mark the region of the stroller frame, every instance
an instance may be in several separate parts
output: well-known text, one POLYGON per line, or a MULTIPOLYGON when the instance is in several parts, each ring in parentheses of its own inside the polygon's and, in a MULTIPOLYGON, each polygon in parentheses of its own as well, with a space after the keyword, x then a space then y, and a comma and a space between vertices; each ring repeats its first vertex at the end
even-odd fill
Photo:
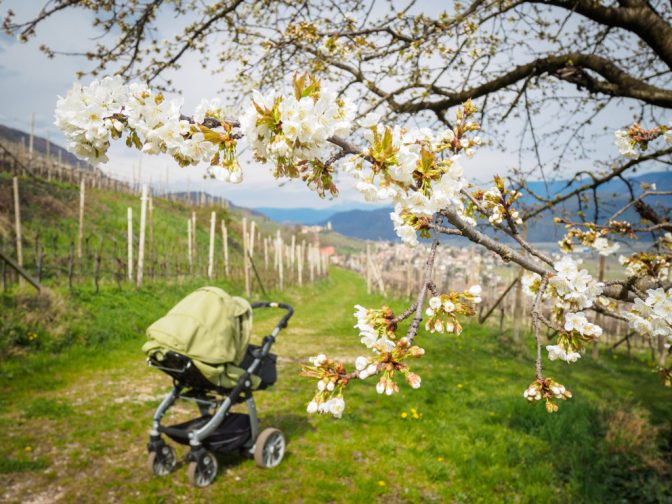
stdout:
MULTIPOLYGON (((264 464, 264 454, 260 460, 256 449, 257 442, 262 436, 264 442, 281 443, 272 435, 265 435, 267 431, 275 431, 282 439, 282 450, 284 454, 284 438, 278 429, 267 429, 260 434, 260 424, 253 395, 251 377, 270 353, 271 348, 281 330, 287 327, 288 323, 294 312, 289 304, 272 302, 257 302, 251 304, 251 308, 280 308, 288 311, 269 335, 264 337, 261 346, 252 350, 253 359, 241 375, 232 389, 226 389, 213 384, 207 386, 195 386, 187 382, 188 371, 195 367, 189 358, 181 356, 184 364, 183 368, 161 366, 150 358, 146 359, 149 366, 162 370, 173 377, 174 387, 164 398, 154 414, 148 445, 150 467, 156 475, 165 475, 171 473, 176 464, 175 450, 162 439, 162 433, 183 444, 188 444, 191 448, 185 460, 190 461, 189 478, 195 486, 206 486, 213 481, 217 471, 215 456, 207 450, 211 447, 209 441, 215 432, 220 436, 227 434, 227 427, 218 430, 230 415, 246 416, 230 412, 233 405, 245 400, 249 419, 249 438, 241 445, 237 441, 233 447, 245 452, 248 457, 254 457, 258 465, 268 468, 278 464, 264 464), (197 425, 193 421, 171 427, 165 427, 161 425, 162 418, 178 399, 190 400, 196 403, 202 416, 197 425), (213 399, 208 393, 214 393, 225 398, 221 402, 213 399), (216 410, 211 417, 207 414, 211 408, 216 410), (184 388, 193 393, 182 394, 184 388)), ((216 448, 212 451, 232 451, 226 447, 222 449, 216 448)))

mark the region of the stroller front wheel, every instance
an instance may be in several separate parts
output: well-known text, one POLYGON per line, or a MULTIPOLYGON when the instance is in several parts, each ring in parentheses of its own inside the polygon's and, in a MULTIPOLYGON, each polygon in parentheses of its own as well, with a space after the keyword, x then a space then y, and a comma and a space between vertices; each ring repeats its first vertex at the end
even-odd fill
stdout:
POLYGON ((175 469, 177 462, 177 457, 174 448, 164 443, 158 450, 150 452, 148 458, 148 465, 150 470, 157 476, 165 476, 171 473, 175 469))
POLYGON ((266 468, 276 467, 280 463, 284 456, 286 442, 283 433, 278 429, 272 428, 268 428, 261 432, 256 441, 254 457, 256 463, 259 467, 266 468))
POLYGON ((218 469, 218 465, 216 457, 209 451, 204 450, 197 455, 197 459, 190 462, 187 471, 189 482, 196 487, 205 487, 210 485, 214 480, 217 475, 218 469))

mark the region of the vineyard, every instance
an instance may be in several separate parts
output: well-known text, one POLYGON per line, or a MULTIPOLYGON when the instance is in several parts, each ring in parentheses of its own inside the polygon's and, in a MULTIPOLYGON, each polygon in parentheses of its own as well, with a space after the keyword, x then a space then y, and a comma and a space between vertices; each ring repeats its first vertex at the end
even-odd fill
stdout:
POLYGON ((672 503, 672 3, 664 0, 377 1, 130 1, 4 0, 0 6, 3 36, 0 46, 0 283, 0 501, 13 504, 226 502, 241 503, 672 503))

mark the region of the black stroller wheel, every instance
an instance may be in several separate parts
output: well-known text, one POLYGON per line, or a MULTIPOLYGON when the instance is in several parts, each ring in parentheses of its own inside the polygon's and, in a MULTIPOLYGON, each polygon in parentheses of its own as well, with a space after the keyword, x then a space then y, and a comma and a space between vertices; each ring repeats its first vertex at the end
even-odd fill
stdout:
POLYGON ((174 448, 164 443, 158 450, 150 452, 148 458, 148 465, 150 470, 157 476, 165 476, 171 473, 175 469, 177 462, 177 457, 174 448))
POLYGON ((279 429, 271 428, 267 428, 258 436, 255 447, 255 452, 254 456, 256 464, 260 467, 265 468, 270 468, 275 467, 280 464, 284 456, 286 442, 283 434, 279 429))
POLYGON ((218 464, 215 456, 210 452, 204 450, 198 457, 198 459, 189 463, 187 474, 190 482, 193 486, 200 487, 205 487, 211 484, 214 480, 218 471, 218 464))

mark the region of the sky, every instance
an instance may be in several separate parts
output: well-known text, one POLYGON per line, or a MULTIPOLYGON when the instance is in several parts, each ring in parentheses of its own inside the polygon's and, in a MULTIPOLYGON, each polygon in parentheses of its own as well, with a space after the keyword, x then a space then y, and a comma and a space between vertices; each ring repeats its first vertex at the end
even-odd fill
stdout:
MULTIPOLYGON (((65 145, 64 137, 53 124, 53 113, 58 95, 64 95, 75 80, 75 72, 87 66, 84 60, 71 57, 48 58, 38 49, 41 42, 63 51, 83 51, 96 35, 87 14, 75 10, 69 11, 41 25, 37 37, 24 44, 4 35, 0 35, 0 123, 26 131, 30 131, 31 115, 35 116, 35 133, 61 145, 65 145)), ((339 181, 340 194, 337 200, 322 200, 299 181, 277 181, 271 174, 271 168, 254 162, 248 152, 242 151, 240 158, 246 176, 242 184, 234 185, 213 180, 204 180, 205 167, 180 168, 169 156, 147 156, 127 148, 120 142, 114 142, 109 154, 110 161, 100 168, 122 180, 140 179, 144 183, 151 183, 158 192, 168 187, 170 191, 201 190, 229 199, 236 205, 250 207, 300 207, 323 208, 336 204, 351 208, 367 206, 347 175, 341 175, 339 181)), ((217 77, 209 77, 207 70, 202 69, 196 57, 184 59, 181 70, 173 74, 176 87, 182 90, 186 111, 191 110, 201 98, 217 96, 220 85, 217 77)), ((484 147, 474 159, 465 163, 465 173, 471 179, 487 179, 517 163, 517 155, 508 155, 484 147)), ((0 12, 3 16, 7 9, 14 10, 18 19, 25 19, 40 10, 45 0, 10 0, 0 4, 0 12)), ((161 26, 162 34, 171 35, 171 19, 166 19, 161 26)), ((601 150, 614 148, 607 143, 601 150)))

